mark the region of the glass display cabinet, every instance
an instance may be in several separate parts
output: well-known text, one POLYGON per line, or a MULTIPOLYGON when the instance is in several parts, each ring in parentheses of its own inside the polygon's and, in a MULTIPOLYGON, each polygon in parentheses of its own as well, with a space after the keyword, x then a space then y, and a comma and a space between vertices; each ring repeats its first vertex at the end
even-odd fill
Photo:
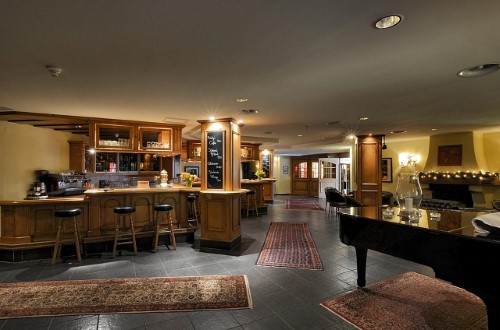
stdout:
POLYGON ((172 130, 170 129, 149 127, 139 127, 139 149, 151 151, 151 150, 158 151, 172 151, 172 130))
POLYGON ((95 141, 95 145, 96 149, 117 149, 130 150, 133 148, 134 136, 134 128, 131 124, 130 126, 126 125, 102 124, 97 124, 96 127, 95 141))

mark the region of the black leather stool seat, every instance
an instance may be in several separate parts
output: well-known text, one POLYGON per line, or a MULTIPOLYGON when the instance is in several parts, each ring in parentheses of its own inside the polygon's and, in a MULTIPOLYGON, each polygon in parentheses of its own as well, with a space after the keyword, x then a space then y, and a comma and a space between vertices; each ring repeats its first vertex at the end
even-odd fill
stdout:
POLYGON ((153 206, 154 211, 169 211, 173 210, 173 206, 169 204, 158 204, 153 206))
POLYGON ((255 195, 256 194, 255 190, 250 190, 246 193, 249 195, 255 195))
POLYGON ((54 213, 56 217, 69 217, 76 216, 81 214, 81 209, 77 208, 73 209, 57 210, 54 213))
POLYGON ((188 201, 193 201, 197 200, 198 196, 194 194, 189 194, 187 197, 188 201))
POLYGON ((127 214, 135 212, 135 207, 127 206, 117 206, 119 207, 115 207, 113 211, 118 214, 127 214))

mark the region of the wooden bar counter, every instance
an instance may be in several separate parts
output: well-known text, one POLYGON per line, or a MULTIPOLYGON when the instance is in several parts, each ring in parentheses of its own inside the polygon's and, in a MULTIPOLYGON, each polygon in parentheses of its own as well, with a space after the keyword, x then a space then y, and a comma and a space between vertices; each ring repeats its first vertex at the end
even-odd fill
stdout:
MULTIPOLYGON (((187 218, 187 195, 191 193, 199 194, 201 188, 190 188, 180 185, 175 185, 170 188, 128 188, 108 190, 100 189, 92 189, 85 191, 84 195, 36 200, 0 201, 0 250, 9 250, 13 251, 34 249, 53 246, 56 233, 56 219, 54 215, 55 210, 61 209, 78 208, 82 209, 82 214, 77 217, 81 235, 84 243, 113 241, 115 218, 113 208, 117 206, 136 206, 136 211, 133 216, 137 237, 152 236, 154 215, 152 205, 159 203, 171 204, 174 208, 172 215, 176 234, 194 235, 195 228, 189 225, 187 218)), ((70 239, 73 235, 73 230, 69 224, 65 229, 64 238, 70 239)))
POLYGON ((244 189, 252 190, 256 191, 256 195, 257 203, 259 210, 258 212, 267 213, 267 203, 273 203, 274 198, 273 191, 273 187, 275 179, 250 180, 249 180, 243 179, 245 180, 241 180, 241 188, 244 189))

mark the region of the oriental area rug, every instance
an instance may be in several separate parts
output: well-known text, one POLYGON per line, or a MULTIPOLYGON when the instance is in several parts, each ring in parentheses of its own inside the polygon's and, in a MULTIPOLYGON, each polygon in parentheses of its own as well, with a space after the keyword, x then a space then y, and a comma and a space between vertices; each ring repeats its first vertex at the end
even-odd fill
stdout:
POLYGON ((118 279, 41 282, 31 282, 0 284, 0 318, 12 318, 69 315, 119 313, 132 313, 229 309, 252 308, 252 302, 246 274, 234 276, 222 275, 220 276, 204 276, 118 279))
POLYGON ((262 249, 256 264, 262 266, 296 268, 318 270, 323 270, 323 266, 315 244, 308 227, 308 223, 298 222, 272 222, 269 229, 262 249))
POLYGON ((480 298, 465 290, 449 284, 443 281, 412 272, 408 272, 367 286, 338 297, 327 300, 322 305, 359 329, 373 330, 384 329, 451 329, 455 330, 464 329, 487 329, 487 322, 486 307, 480 298))
POLYGON ((285 200, 284 208, 287 209, 297 209, 316 210, 324 210, 324 209, 316 200, 304 199, 289 199, 285 200))

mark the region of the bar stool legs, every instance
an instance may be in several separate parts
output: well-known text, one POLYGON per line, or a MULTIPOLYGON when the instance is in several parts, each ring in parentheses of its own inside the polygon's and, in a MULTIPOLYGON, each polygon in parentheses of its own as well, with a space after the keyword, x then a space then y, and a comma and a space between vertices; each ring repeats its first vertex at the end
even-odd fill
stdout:
POLYGON ((194 194, 189 194, 187 197, 188 205, 188 224, 193 227, 197 229, 198 220, 198 215, 197 200, 198 196, 194 194), (194 225, 191 224, 194 222, 194 225), (189 216, 190 214, 191 216, 190 218, 189 216))
POLYGON ((137 246, 135 234, 134 222, 132 218, 131 214, 135 212, 135 207, 124 206, 122 207, 115 207, 113 211, 116 215, 115 236, 114 240, 112 256, 115 257, 118 244, 119 245, 132 244, 133 246, 134 253, 137 254, 137 246), (127 215, 130 221, 130 227, 131 225, 130 231, 131 241, 123 241, 119 242, 120 237, 129 234, 121 234, 121 220, 125 218, 127 215))
POLYGON ((259 215, 258 210, 256 194, 255 190, 251 190, 247 192, 246 197, 246 201, 247 211, 246 215, 248 218, 249 214, 251 208, 255 213, 257 217, 259 215))
MULTIPOLYGON (((153 244, 153 251, 156 253, 158 249, 159 236, 161 228, 161 221, 160 212, 167 212, 167 216, 168 220, 166 232, 169 233, 172 246, 175 251, 176 249, 176 242, 172 219, 171 214, 172 209, 173 211, 173 206, 168 204, 158 204, 153 206, 155 213, 155 230, 153 244)), ((168 244, 167 247, 168 249, 168 244)))
POLYGON ((54 249, 52 259, 52 264, 55 264, 56 259, 60 258, 61 251, 62 247, 62 237, 64 229, 63 225, 64 225, 63 219, 73 217, 74 236, 74 240, 78 261, 81 261, 81 239, 79 231, 78 224, 76 216, 81 214, 81 210, 77 208, 73 209, 59 210, 55 211, 55 215, 58 219, 58 227, 54 245, 54 249))

